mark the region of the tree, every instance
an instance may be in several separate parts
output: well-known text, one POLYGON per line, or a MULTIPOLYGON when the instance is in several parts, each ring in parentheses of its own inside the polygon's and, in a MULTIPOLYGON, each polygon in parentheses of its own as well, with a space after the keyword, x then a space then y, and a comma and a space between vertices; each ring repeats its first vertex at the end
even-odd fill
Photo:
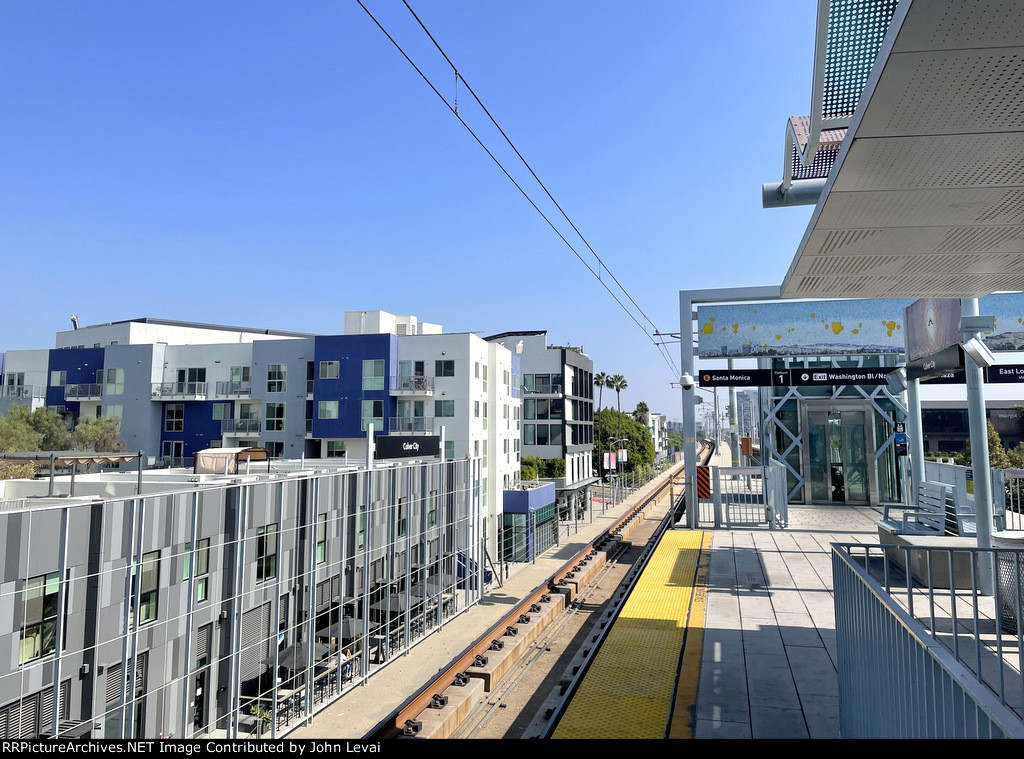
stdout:
MULTIPOLYGON (((25 405, 17 405, 11 407, 6 415, 0 416, 0 453, 64 450, 70 447, 69 435, 64 425, 63 418, 55 412, 42 408, 32 411, 25 405)), ((38 467, 33 464, 17 464, 9 462, 0 462, 0 479, 25 478, 32 477, 38 467)))
POLYGON ((633 417, 644 426, 648 426, 649 414, 649 408, 645 401, 640 401, 637 405, 633 413, 633 417))
POLYGON ((622 417, 621 410, 621 400, 620 396, 621 390, 626 389, 628 386, 627 382, 623 376, 619 374, 616 374, 611 377, 608 382, 608 387, 615 390, 617 398, 617 409, 619 413, 619 429, 617 437, 622 439, 621 426, 621 421, 622 417))
POLYGON ((120 430, 118 421, 110 417, 87 417, 79 420, 73 434, 73 441, 76 449, 98 452, 117 452, 125 450, 125 446, 119 435, 120 430))
POLYGON ((598 411, 600 411, 603 391, 607 384, 609 377, 606 373, 601 372, 594 375, 594 385, 599 389, 598 406, 598 411))
POLYGON ((41 450, 43 435, 34 428, 30 422, 31 413, 27 406, 16 405, 11 407, 8 413, 4 416, 0 416, 0 452, 31 452, 41 450))
MULTIPOLYGON (((1011 467, 1011 458, 1005 450, 1000 437, 990 419, 987 423, 989 456, 989 468, 1002 469, 1011 467)), ((963 450, 954 457, 955 463, 960 465, 971 466, 971 451, 969 443, 963 450)))
POLYGON ((622 413, 611 408, 600 410, 595 417, 595 423, 599 421, 600 436, 597 442, 606 450, 610 447, 613 439, 611 437, 615 429, 622 429, 618 436, 625 439, 621 446, 627 450, 627 460, 623 467, 624 471, 631 472, 653 464, 655 457, 655 451, 649 431, 628 413, 622 413))

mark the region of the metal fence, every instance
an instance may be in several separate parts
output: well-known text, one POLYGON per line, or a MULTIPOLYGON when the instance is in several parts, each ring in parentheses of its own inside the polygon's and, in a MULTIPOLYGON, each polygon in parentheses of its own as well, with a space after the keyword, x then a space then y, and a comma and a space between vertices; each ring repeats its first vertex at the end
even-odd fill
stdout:
POLYGON ((977 548, 888 546, 857 544, 832 544, 840 708, 840 733, 843 738, 931 738, 1024 737, 1024 724, 1020 717, 1024 703, 1024 643, 1022 639, 1020 586, 1023 550, 986 550, 977 548), (1005 572, 992 597, 979 594, 980 563, 995 560, 999 566, 1012 565, 1013 571, 1005 572), (1009 603, 1015 616, 1009 630, 1001 623, 996 609, 1009 603))
POLYGON ((777 529, 788 525, 788 492, 785 466, 779 462, 772 460, 763 467, 710 467, 710 491, 699 497, 699 518, 702 523, 727 528, 747 526, 777 529))
MULTIPOLYGON (((1024 469, 991 469, 991 486, 994 530, 1024 530, 1024 469)), ((973 511, 974 495, 974 473, 972 467, 928 461, 924 464, 924 480, 952 485, 956 490, 959 503, 973 511)))

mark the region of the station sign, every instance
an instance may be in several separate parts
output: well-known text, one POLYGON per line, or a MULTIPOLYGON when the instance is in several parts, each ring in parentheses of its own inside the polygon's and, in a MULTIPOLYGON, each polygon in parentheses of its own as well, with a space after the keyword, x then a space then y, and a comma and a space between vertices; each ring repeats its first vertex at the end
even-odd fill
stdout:
POLYGON ((772 387, 807 386, 857 385, 878 385, 886 383, 889 374, 893 371, 893 367, 869 368, 852 367, 848 368, 821 367, 774 370, 702 370, 699 374, 700 386, 705 387, 730 386, 761 386, 772 387))
POLYGON ((1024 382, 1024 365, 994 365, 985 369, 985 381, 988 383, 1015 383, 1024 382))
POLYGON ((964 368, 963 352, 959 345, 955 345, 919 359, 908 362, 906 370, 908 379, 928 379, 959 371, 964 368))
POLYGON ((381 435, 374 438, 374 459, 415 458, 438 456, 440 452, 440 436, 408 435, 403 436, 381 435))

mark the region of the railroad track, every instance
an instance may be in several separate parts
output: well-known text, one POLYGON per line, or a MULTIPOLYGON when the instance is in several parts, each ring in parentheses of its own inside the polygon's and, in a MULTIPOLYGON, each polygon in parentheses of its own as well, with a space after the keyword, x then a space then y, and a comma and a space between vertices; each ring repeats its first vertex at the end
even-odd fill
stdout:
MULTIPOLYGON (((544 587, 532 594, 483 635, 447 668, 410 698, 366 738, 376 740, 405 736, 429 737, 420 733, 424 721, 448 710, 447 721, 453 725, 436 734, 440 737, 483 737, 495 715, 506 709, 513 693, 521 691, 523 683, 541 671, 539 662, 556 658, 544 656, 565 631, 573 629, 574 618, 580 628, 584 609, 593 612, 598 600, 597 589, 611 585, 608 579, 615 571, 621 551, 632 547, 624 538, 631 535, 643 521, 643 514, 670 492, 675 480, 683 471, 680 464, 660 485, 550 577, 544 587), (500 656, 506 640, 522 651, 520 656, 487 682, 489 687, 485 690, 478 676, 491 658, 500 656), (540 629, 529 623, 536 614, 549 621, 540 629), (529 645, 516 637, 522 627, 530 637, 529 645), (448 703, 453 698, 462 700, 457 703, 448 703)), ((676 519, 683 500, 681 493, 676 502, 667 506, 665 522, 676 519)), ((712 447, 700 451, 704 461, 714 452, 712 447)))

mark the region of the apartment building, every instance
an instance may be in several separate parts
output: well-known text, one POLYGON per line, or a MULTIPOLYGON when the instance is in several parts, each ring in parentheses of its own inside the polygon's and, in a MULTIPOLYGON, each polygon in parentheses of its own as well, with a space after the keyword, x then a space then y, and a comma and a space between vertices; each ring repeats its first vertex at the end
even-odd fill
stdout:
POLYGON ((578 348, 567 346, 548 346, 546 330, 505 332, 487 337, 486 341, 503 346, 519 357, 519 365, 522 372, 522 452, 524 456, 534 456, 546 459, 565 459, 565 476, 556 480, 556 493, 560 511, 574 504, 581 506, 586 498, 589 485, 597 481, 593 469, 593 362, 578 348))
POLYGON ((275 461, 258 475, 220 476, 158 470, 127 474, 116 472, 80 476, 73 486, 58 477, 57 492, 77 491, 75 497, 47 497, 47 482, 29 480, 0 481, 0 529, 6 544, 0 587, 0 738, 71 737, 118 738, 279 736, 429 634, 443 634, 446 622, 479 600, 484 580, 479 460, 391 462, 369 469, 332 462, 275 461))

